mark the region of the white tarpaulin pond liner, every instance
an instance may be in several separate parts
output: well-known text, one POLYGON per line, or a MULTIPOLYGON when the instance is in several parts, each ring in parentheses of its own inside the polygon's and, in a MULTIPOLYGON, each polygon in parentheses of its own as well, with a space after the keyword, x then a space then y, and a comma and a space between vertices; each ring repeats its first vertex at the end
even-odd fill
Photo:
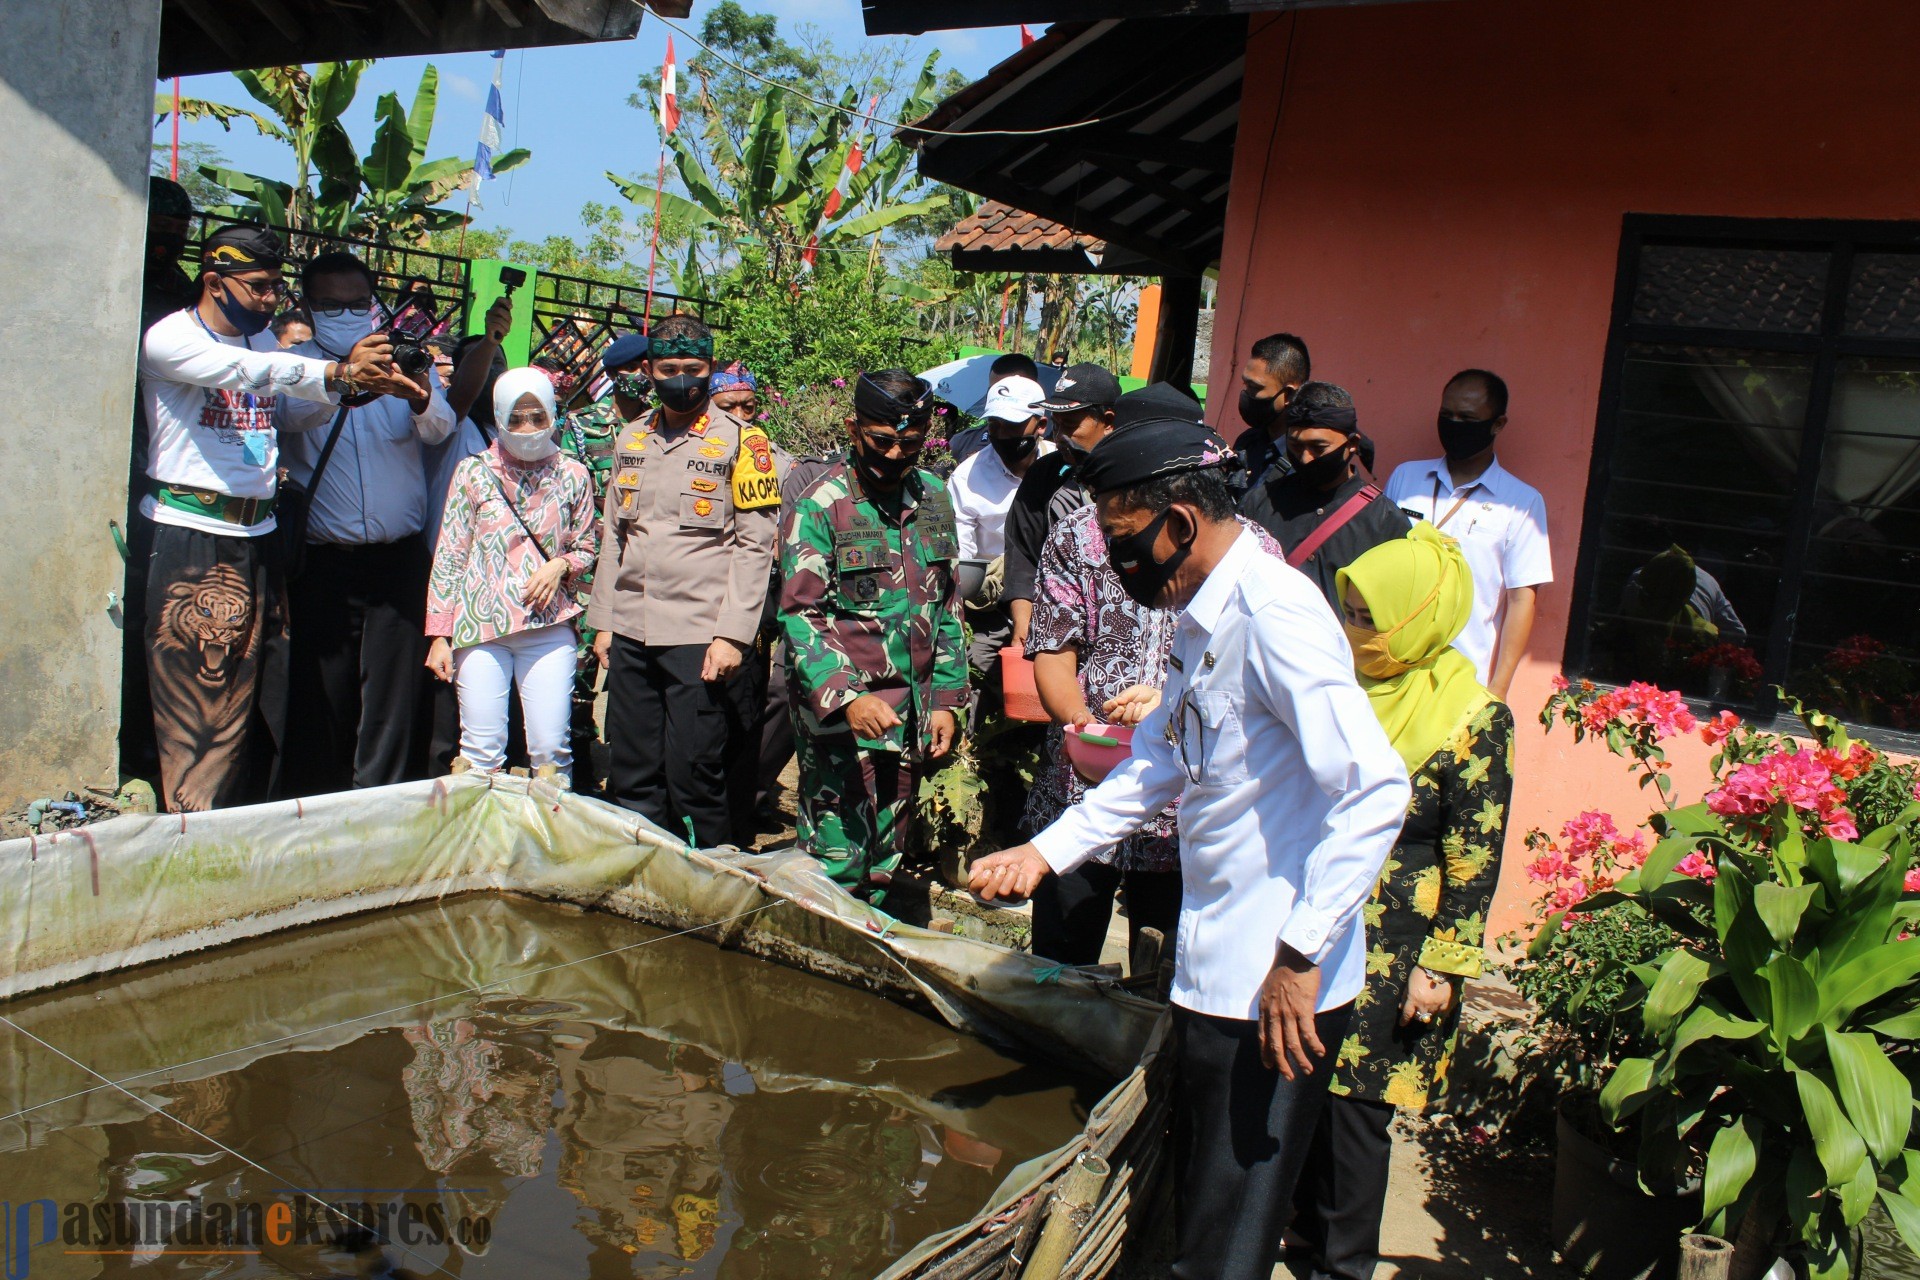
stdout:
MULTIPOLYGON (((1099 1276, 1113 1263, 1128 1218, 1150 1199, 1160 1165, 1166 1112, 1159 1006, 1107 981, 981 941, 909 927, 843 894, 805 854, 694 850, 620 808, 515 779, 469 776, 202 814, 122 817, 93 827, 0 843, 6 895, 0 902, 0 1000, 301 926, 456 894, 493 890, 592 907, 672 929, 696 928, 710 941, 929 1006, 950 1024, 1062 1064, 1120 1078, 1073 1143, 1015 1169, 976 1220, 923 1242, 883 1273, 888 1277, 1016 1275, 1008 1255, 1027 1258, 1057 1177, 1084 1153, 1107 1159, 1114 1171, 1096 1208, 1079 1216, 1078 1244, 1063 1275, 1099 1276)), ((201 1023, 137 1029, 154 1068, 190 1064, 167 1074, 176 1080, 233 1069, 237 1045, 225 1019, 212 1015, 201 1023)), ((36 1073, 33 1097, 79 1096, 0 1126, 0 1146, 13 1146, 31 1132, 99 1122, 138 1105, 113 1089, 80 1093, 95 1083, 77 1070, 68 1085, 36 1073)), ((314 1036, 314 1047, 366 1033, 365 1022, 341 1028, 323 991, 308 1006, 276 1011, 287 1036, 314 1036)), ((512 973, 513 939, 480 937, 466 957, 477 985, 512 973)), ((126 1044, 127 1026, 88 1028, 83 1017, 60 1020, 60 1048, 88 1063, 90 1036, 126 1044)), ((437 994, 424 988, 397 994, 396 1006, 437 994)), ((12 1098, 29 1092, 18 1077, 6 1081, 12 1098)))

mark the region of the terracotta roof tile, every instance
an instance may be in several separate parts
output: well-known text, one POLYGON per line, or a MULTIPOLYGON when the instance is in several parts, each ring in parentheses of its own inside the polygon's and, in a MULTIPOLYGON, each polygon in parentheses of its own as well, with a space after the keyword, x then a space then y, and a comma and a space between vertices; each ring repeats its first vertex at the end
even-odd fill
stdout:
POLYGON ((965 251, 989 251, 1080 248, 1097 255, 1105 253, 1105 243, 1101 238, 1076 232, 1067 226, 995 201, 986 201, 974 212, 937 240, 935 246, 936 252, 965 251))

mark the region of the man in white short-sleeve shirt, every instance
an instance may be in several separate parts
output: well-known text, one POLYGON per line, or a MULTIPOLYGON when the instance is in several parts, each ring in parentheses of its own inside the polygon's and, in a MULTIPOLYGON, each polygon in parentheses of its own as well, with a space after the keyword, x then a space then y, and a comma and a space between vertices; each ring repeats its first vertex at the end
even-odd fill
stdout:
POLYGON ((1541 492, 1505 471, 1495 456, 1495 440, 1507 424, 1508 390, 1503 379, 1485 370, 1466 370, 1451 378, 1444 391, 1437 425, 1444 457, 1399 465, 1387 483, 1386 496, 1418 519, 1426 520, 1459 541, 1473 573, 1475 598, 1471 619, 1453 645, 1473 662, 1479 677, 1498 698, 1505 699, 1534 626, 1537 589, 1553 580, 1545 505, 1541 492))

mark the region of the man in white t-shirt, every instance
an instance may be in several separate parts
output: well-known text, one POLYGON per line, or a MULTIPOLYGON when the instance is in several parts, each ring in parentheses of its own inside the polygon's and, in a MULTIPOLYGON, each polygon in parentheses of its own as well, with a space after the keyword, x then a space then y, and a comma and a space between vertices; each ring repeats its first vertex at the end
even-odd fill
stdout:
POLYGON ((392 370, 390 343, 371 333, 339 361, 320 360, 281 351, 267 327, 283 295, 281 242, 265 228, 242 224, 222 228, 204 242, 197 304, 161 317, 143 336, 140 361, 142 405, 149 431, 148 490, 139 512, 155 525, 148 576, 146 638, 154 723, 160 753, 160 796, 169 811, 202 810, 261 795, 270 784, 284 719, 286 691, 283 561, 274 514, 283 398, 335 402, 343 395, 419 394, 421 389, 392 370))
POLYGON ((1470 369, 1455 375, 1445 386, 1438 421, 1442 458, 1401 464, 1388 481, 1386 496, 1417 518, 1426 520, 1458 540, 1473 572, 1475 599, 1471 620, 1453 645, 1472 661, 1483 684, 1504 701, 1534 626, 1537 589, 1553 580, 1545 505, 1541 492, 1505 471, 1495 456, 1495 440, 1508 424, 1508 389, 1503 379, 1486 370, 1470 369))
MULTIPOLYGON (((988 443, 956 467, 949 484, 961 559, 999 560, 1004 555, 1006 519, 1017 489, 1037 458, 1051 452, 1053 447, 1044 437, 1047 419, 1041 406, 1046 394, 1036 380, 1022 376, 1009 376, 992 385, 982 414, 988 443)), ((1010 642, 1012 616, 997 601, 986 608, 969 609, 968 621, 973 633, 968 659, 983 688, 998 693, 999 650, 1010 642)))

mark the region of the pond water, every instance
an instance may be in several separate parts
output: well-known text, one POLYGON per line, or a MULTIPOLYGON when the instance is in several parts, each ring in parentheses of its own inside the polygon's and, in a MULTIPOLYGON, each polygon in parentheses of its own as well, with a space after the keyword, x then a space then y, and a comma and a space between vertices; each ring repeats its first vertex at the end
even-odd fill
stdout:
POLYGON ((972 1218, 1016 1164, 1064 1144, 1081 1126, 1105 1084, 1011 1057, 910 1009, 817 977, 608 915, 489 894, 301 930, 1 1005, 18 1030, 0 1024, 0 1203, 9 1274, 33 1277, 356 1275, 562 1277, 850 1277, 874 1275, 926 1236, 972 1218), (58 1056, 60 1050, 168 1112, 164 1118, 58 1056))

